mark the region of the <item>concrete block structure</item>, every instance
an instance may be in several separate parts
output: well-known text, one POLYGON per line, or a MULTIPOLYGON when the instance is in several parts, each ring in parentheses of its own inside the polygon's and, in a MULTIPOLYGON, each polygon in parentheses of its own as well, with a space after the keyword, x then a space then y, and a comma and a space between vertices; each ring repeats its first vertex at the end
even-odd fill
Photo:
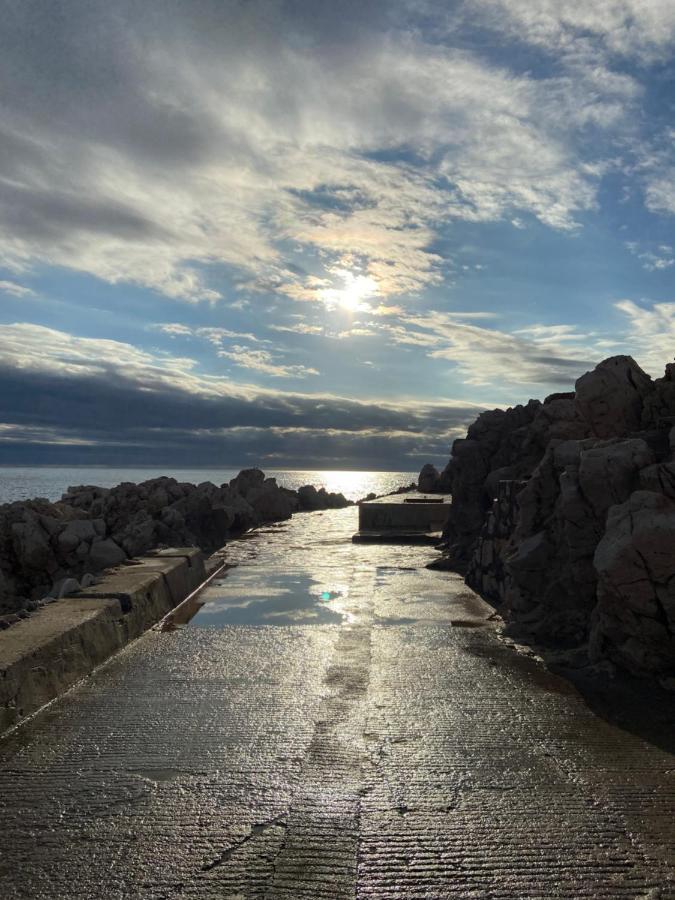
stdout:
POLYGON ((359 504, 359 531, 354 537, 354 541, 415 541, 426 540, 433 541, 438 539, 448 517, 451 499, 450 495, 424 494, 417 492, 409 492, 401 494, 394 494, 359 504))

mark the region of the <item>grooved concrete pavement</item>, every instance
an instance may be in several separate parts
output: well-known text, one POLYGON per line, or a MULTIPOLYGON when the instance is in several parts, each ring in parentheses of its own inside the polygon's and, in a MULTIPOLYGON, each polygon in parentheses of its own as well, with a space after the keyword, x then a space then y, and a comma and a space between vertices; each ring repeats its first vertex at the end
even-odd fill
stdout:
POLYGON ((0 742, 0 897, 7 898, 445 898, 675 898, 675 758, 670 752, 598 717, 573 687, 499 641, 488 609, 454 575, 424 570, 429 549, 350 544, 356 518, 354 509, 307 515, 227 549, 239 566, 208 591, 205 606, 189 626, 172 633, 149 632, 61 699, 0 742))

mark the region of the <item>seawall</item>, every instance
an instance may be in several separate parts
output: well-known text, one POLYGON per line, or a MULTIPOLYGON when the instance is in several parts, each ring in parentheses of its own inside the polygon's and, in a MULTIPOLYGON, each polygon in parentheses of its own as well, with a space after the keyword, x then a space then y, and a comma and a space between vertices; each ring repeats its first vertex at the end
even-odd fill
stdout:
POLYGON ((0 733, 17 724, 60 695, 157 622, 205 581, 207 574, 204 558, 199 548, 189 547, 166 549, 137 558, 104 573, 96 583, 69 596, 43 606, 29 618, 20 621, 0 634, 0 733))

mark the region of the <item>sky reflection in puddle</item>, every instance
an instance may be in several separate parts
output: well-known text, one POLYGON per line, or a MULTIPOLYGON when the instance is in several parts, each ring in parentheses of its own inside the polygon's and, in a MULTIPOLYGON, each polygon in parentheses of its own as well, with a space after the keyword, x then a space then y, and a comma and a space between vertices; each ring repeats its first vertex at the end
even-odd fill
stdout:
POLYGON ((340 624, 352 619, 343 606, 349 591, 345 585, 329 590, 310 576, 296 572, 288 575, 277 573, 266 575, 242 568, 232 570, 227 577, 213 585, 201 598, 204 602, 189 624, 197 627, 218 628, 229 625, 315 625, 340 624))

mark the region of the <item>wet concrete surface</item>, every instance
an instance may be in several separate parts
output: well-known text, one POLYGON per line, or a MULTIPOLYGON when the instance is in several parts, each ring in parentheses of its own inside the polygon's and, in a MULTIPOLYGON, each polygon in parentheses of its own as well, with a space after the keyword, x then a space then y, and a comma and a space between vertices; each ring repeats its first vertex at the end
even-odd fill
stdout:
POLYGON ((292 522, 227 548, 235 568, 210 588, 190 624, 169 633, 149 632, 72 691, 0 742, 1 898, 355 898, 675 898, 675 759, 666 740, 658 744, 606 720, 567 682, 500 643, 490 609, 469 592, 457 575, 422 568, 433 552, 424 547, 352 545, 355 509, 298 516, 292 522))

